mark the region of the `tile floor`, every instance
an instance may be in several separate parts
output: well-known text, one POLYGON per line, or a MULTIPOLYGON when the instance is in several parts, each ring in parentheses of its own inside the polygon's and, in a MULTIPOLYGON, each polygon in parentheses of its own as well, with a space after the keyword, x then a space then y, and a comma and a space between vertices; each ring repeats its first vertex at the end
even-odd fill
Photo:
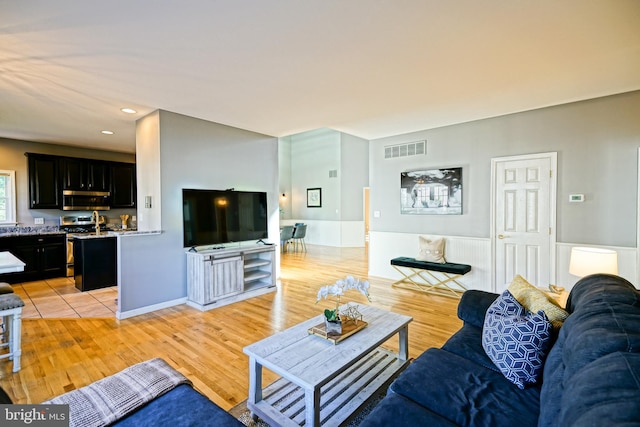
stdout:
POLYGON ((13 285, 14 292, 22 298, 25 303, 22 318, 113 318, 117 309, 117 286, 84 292, 80 292, 75 286, 72 278, 63 277, 31 282, 19 283, 13 285))

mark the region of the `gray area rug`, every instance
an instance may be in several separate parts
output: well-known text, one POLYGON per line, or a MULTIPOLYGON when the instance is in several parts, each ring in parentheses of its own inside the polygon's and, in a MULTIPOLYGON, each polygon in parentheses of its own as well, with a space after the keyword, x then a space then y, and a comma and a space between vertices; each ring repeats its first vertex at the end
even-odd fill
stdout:
MULTIPOLYGON (((247 408, 245 400, 229 410, 229 413, 245 425, 249 427, 279 427, 277 426, 271 426, 262 420, 254 421, 251 417, 250 412, 247 408)), ((386 389, 374 397, 372 399, 363 409, 358 412, 355 416, 346 426, 349 427, 358 427, 362 421, 375 407, 382 399, 386 394, 386 389)))

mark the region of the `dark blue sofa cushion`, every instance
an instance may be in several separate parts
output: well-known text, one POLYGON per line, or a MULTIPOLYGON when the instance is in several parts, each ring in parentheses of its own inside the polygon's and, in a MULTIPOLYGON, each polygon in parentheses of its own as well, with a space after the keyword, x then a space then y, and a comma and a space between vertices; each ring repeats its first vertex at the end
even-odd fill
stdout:
MULTIPOLYGON (((640 423, 640 414, 637 409, 631 412, 624 410, 621 396, 625 392, 617 388, 631 387, 627 390, 637 392, 637 385, 640 381, 640 372, 636 364, 630 362, 640 350, 640 292, 626 280, 617 276, 599 274, 582 278, 572 289, 566 306, 571 314, 560 331, 557 341, 551 350, 545 364, 541 400, 540 426, 556 426, 562 417, 568 426, 575 421, 567 415, 575 416, 584 412, 607 414, 609 426, 616 424, 613 413, 607 412, 607 407, 615 412, 620 411, 640 423), (599 366, 601 370, 607 370, 603 363, 615 363, 609 356, 618 353, 633 353, 625 358, 629 378, 636 378, 630 383, 614 381, 615 375, 594 375, 594 367, 599 366), (575 399, 575 395, 601 396, 606 401, 609 392, 616 404, 593 405, 592 412, 582 402, 575 399)), ((589 425, 598 425, 594 418, 589 425)), ((621 370, 621 366, 611 368, 621 370)), ((619 417, 624 414, 614 414, 619 417)))
POLYGON ((244 425, 221 408, 187 384, 183 384, 150 402, 136 411, 111 425, 122 427, 138 427, 142 426, 165 427, 184 427, 191 426, 240 427, 244 425))
POLYGON ((466 324, 457 332, 443 345, 442 349, 472 361, 479 365, 497 372, 501 372, 488 356, 483 347, 481 339, 482 335, 482 329, 470 324, 466 324))
POLYGON ((469 290, 463 294, 458 305, 457 314, 460 319, 464 321, 465 324, 469 324, 482 329, 484 323, 486 312, 493 302, 498 298, 498 294, 475 290, 469 290))
POLYGON ((557 425, 568 426, 600 426, 625 425, 640 425, 640 353, 617 352, 598 359, 584 368, 567 381, 557 425))
POLYGON ((423 407, 391 391, 387 395, 361 423, 359 427, 414 427, 418 426, 441 427, 455 427, 456 425, 423 407))
POLYGON ((437 414, 451 422, 458 425, 477 426, 510 427, 516 424, 520 427, 537 426, 539 408, 539 387, 532 387, 522 390, 510 382, 500 373, 483 367, 467 359, 441 349, 431 348, 421 355, 390 385, 390 390, 437 414))

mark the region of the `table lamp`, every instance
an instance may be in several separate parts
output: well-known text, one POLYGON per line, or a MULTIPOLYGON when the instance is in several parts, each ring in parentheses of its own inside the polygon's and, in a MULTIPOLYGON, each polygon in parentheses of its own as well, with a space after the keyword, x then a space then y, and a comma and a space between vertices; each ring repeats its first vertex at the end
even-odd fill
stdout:
POLYGON ((617 252, 612 250, 586 247, 573 247, 571 251, 570 260, 569 273, 576 276, 581 277, 593 274, 600 273, 612 274, 617 275, 618 271, 617 252))

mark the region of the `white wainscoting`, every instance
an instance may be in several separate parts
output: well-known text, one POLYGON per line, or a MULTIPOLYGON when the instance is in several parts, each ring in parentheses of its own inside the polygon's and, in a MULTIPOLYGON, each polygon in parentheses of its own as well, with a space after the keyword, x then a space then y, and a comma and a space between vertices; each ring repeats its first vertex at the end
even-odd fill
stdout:
MULTIPOLYGON (((453 236, 439 236, 446 238, 445 257, 450 262, 472 265, 472 270, 460 280, 469 289, 476 289, 494 292, 499 292, 503 290, 506 284, 498 284, 494 287, 491 282, 491 244, 490 239, 453 236)), ((401 256, 416 257, 419 248, 418 237, 422 234, 382 232, 370 232, 369 261, 369 275, 382 278, 396 280, 402 277, 390 264, 390 259, 401 256)), ((568 273, 571 248, 575 246, 585 246, 611 249, 618 252, 619 275, 632 283, 638 289, 638 249, 631 247, 602 246, 582 244, 556 243, 556 277, 555 284, 570 290, 579 278, 568 273)))
MULTIPOLYGON (((459 280, 466 288, 488 291, 493 291, 491 283, 491 245, 489 239, 451 236, 439 236, 446 238, 445 255, 446 260, 450 262, 471 265, 472 270, 459 280)), ((402 277, 390 264, 391 259, 402 256, 415 257, 418 253, 419 248, 418 237, 422 234, 381 232, 370 232, 369 257, 369 275, 389 279, 396 280, 402 277)))
POLYGON ((305 240, 306 244, 338 247, 364 247, 365 243, 364 228, 364 221, 330 221, 312 220, 290 219, 281 219, 279 225, 293 225, 296 223, 303 223, 307 224, 307 228, 305 240))

